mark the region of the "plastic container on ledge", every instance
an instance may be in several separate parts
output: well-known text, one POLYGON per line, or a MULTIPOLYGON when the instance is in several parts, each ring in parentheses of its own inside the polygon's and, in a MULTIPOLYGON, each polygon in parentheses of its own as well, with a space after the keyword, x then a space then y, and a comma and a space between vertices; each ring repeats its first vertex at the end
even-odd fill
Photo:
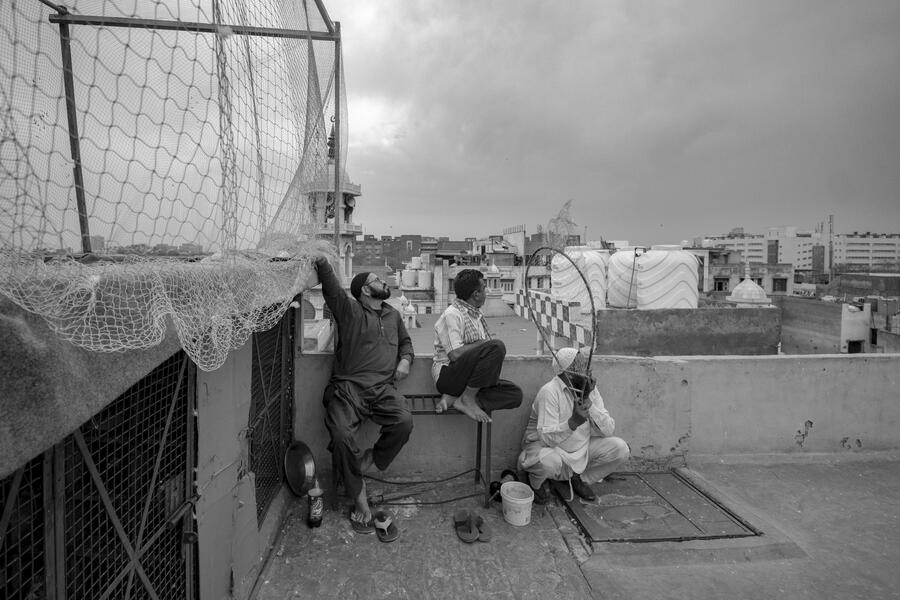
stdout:
POLYGON ((682 308, 697 308, 699 303, 699 261, 695 255, 683 250, 681 246, 654 246, 637 259, 637 309, 644 310, 682 308))
POLYGON ((551 294, 554 298, 568 302, 579 302, 581 314, 589 314, 591 310, 591 296, 595 308, 599 310, 606 307, 607 265, 609 258, 608 252, 585 246, 571 246, 563 249, 571 261, 556 253, 551 260, 551 294), (578 273, 579 269, 587 281, 589 287, 585 288, 585 282, 578 273))

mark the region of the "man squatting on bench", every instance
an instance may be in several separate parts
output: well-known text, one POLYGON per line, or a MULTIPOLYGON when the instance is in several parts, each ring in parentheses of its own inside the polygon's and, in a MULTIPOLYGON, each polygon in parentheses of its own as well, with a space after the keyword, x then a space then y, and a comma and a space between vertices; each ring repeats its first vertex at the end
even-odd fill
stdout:
POLYGON ((493 410, 520 407, 523 396, 522 390, 512 382, 499 378, 506 352, 504 342, 492 338, 481 310, 486 300, 486 283, 482 272, 473 268, 460 270, 454 280, 455 301, 444 310, 436 323, 432 374, 437 391, 443 395, 436 407, 436 412, 442 412, 452 407, 479 422, 491 422, 490 414, 493 410))
POLYGON ((411 340, 399 312, 383 301, 390 297, 390 288, 373 273, 359 273, 352 280, 350 288, 353 300, 348 297, 327 259, 318 257, 315 264, 324 299, 338 324, 332 376, 324 392, 325 422, 331 437, 330 449, 334 457, 337 473, 355 504, 349 520, 357 533, 373 533, 375 528, 362 474, 374 464, 379 470, 385 470, 408 441, 413 427, 412 416, 405 398, 396 390, 396 383, 407 376, 414 356, 411 340), (373 448, 361 451, 356 442, 361 423, 367 418, 380 426, 380 435, 373 448))
POLYGON ((529 482, 535 494, 535 503, 544 504, 551 498, 548 480, 569 481, 573 492, 587 501, 595 501, 595 495, 590 486, 623 466, 630 456, 629 446, 622 438, 612 436, 616 423, 607 410, 593 378, 589 376, 588 356, 574 348, 568 347, 558 350, 552 362, 557 375, 540 389, 534 401, 522 442, 522 449, 517 466, 529 474, 529 482))

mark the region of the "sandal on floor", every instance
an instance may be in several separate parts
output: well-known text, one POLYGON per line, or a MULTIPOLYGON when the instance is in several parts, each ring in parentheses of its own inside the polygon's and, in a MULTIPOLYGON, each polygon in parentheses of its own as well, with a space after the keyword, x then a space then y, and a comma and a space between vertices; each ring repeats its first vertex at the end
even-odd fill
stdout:
POLYGON ((454 516, 454 525, 457 535, 463 542, 472 543, 478 539, 479 533, 474 521, 471 513, 467 510, 458 510, 454 516))
POLYGON ((489 542, 491 539, 491 531, 488 525, 481 515, 474 515, 474 525, 478 532, 477 541, 484 542, 489 542))
POLYGON ((384 511, 378 511, 373 516, 373 522, 378 539, 382 542, 391 542, 395 540, 399 537, 400 533, 390 514, 384 511))
POLYGON ((370 534, 375 532, 374 519, 365 520, 363 514, 353 510, 350 515, 350 520, 353 531, 359 534, 370 534))

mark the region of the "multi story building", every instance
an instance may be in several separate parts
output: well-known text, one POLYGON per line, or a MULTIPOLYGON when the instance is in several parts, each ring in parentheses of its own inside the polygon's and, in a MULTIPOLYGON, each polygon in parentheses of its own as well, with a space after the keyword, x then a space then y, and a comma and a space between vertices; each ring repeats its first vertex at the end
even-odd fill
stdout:
POLYGON ((382 263, 384 259, 383 248, 383 241, 375 236, 370 234, 366 234, 361 237, 357 237, 355 242, 354 257, 354 262, 364 264, 378 264, 382 263))
POLYGON ((826 272, 828 268, 826 247, 827 240, 821 231, 804 231, 792 226, 785 227, 773 227, 768 229, 766 234, 767 246, 767 264, 789 263, 793 265, 796 272, 819 274, 826 272))
POLYGON ((765 236, 761 234, 745 234, 743 228, 734 228, 728 234, 705 236, 695 241, 694 245, 698 247, 717 247, 740 252, 744 260, 753 263, 768 263, 768 244, 765 236))
POLYGON ((813 231, 799 229, 793 226, 770 227, 765 234, 746 234, 742 228, 734 228, 728 234, 705 236, 695 239, 695 247, 717 247, 741 252, 744 258, 752 263, 779 264, 793 264, 795 273, 816 276, 831 272, 900 271, 900 234, 861 232, 827 234, 820 228, 813 231))
POLYGON ((837 271, 866 271, 897 270, 900 266, 900 234, 895 233, 887 234, 853 232, 848 234, 835 234, 832 239, 833 262, 837 271))

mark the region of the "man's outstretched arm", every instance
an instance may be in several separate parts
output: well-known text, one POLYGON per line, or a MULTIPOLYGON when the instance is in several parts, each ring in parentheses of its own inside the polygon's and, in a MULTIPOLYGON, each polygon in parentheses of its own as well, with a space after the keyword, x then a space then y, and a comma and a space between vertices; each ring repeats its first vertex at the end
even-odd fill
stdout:
POLYGON ((339 322, 345 315, 349 315, 351 311, 351 302, 343 288, 333 268, 327 259, 321 256, 316 258, 315 266, 319 280, 322 286, 323 297, 326 304, 339 322))

